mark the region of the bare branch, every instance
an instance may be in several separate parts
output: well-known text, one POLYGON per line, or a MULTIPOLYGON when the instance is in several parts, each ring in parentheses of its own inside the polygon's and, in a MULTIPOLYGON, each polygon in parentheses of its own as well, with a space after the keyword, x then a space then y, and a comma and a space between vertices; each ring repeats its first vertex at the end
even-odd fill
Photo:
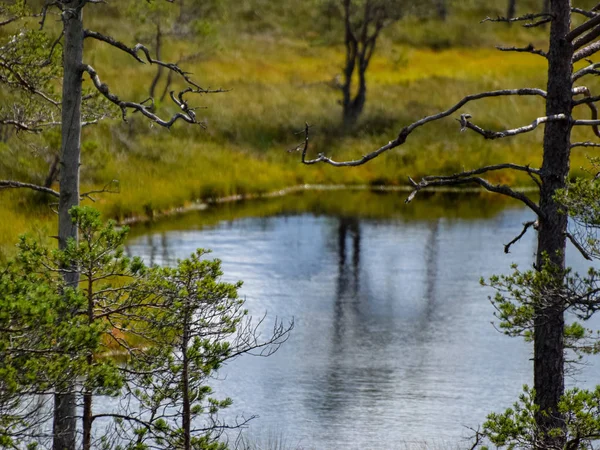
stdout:
POLYGON ((517 17, 510 18, 498 16, 499 17, 493 18, 487 17, 479 23, 490 22, 506 22, 504 23, 521 22, 525 21, 529 23, 524 24, 524 27, 531 27, 540 25, 544 23, 550 22, 553 18, 551 14, 547 13, 540 13, 536 14, 527 14, 517 17), (536 19, 543 19, 539 21, 536 19))
POLYGON ((572 76, 572 80, 573 82, 581 78, 586 75, 591 74, 597 75, 600 74, 600 72, 596 69, 600 68, 600 63, 594 63, 590 61, 590 65, 587 66, 575 72, 572 76))
POLYGON ((581 8, 574 7, 570 10, 574 13, 576 13, 584 16, 589 18, 593 18, 597 16, 597 13, 592 10, 592 11, 585 10, 581 8))
POLYGON ((461 130, 468 128, 476 132, 481 135, 486 139, 497 139, 534 131, 540 124, 553 121, 569 120, 565 114, 558 114, 550 116, 546 116, 537 118, 530 124, 522 127, 497 132, 489 130, 486 130, 469 122, 470 115, 462 114, 461 119, 457 119, 461 124, 461 130))
POLYGON ((593 259, 590 255, 583 247, 574 237, 571 233, 567 232, 565 234, 566 236, 582 255, 586 260, 593 260, 593 259))
POLYGON ((512 52, 525 52, 538 55, 547 58, 547 54, 543 50, 537 49, 531 44, 530 44, 526 47, 509 47, 497 46, 496 48, 501 51, 507 52, 511 51, 512 52))
POLYGON ((101 189, 99 190, 94 190, 83 193, 79 196, 82 198, 88 198, 93 202, 97 201, 90 195, 100 193, 120 193, 120 186, 118 180, 112 180, 101 189))
POLYGON ((594 14, 590 19, 569 32, 566 36, 566 40, 571 41, 578 37, 587 31, 595 27, 600 24, 600 15, 594 14))
MULTIPOLYGON (((574 51, 593 41, 600 35, 600 25, 595 25, 597 26, 586 34, 575 40, 573 43, 574 51)), ((600 15, 596 18, 600 21, 600 15)))
POLYGON ((12 119, 6 119, 0 118, 0 125, 5 125, 14 126, 18 130, 30 132, 34 133, 38 133, 42 131, 41 125, 28 124, 24 122, 12 119))
POLYGON ((148 48, 142 44, 138 43, 134 47, 130 47, 123 43, 113 38, 91 30, 84 30, 84 37, 89 37, 106 43, 130 55, 139 62, 144 64, 146 62, 139 56, 140 50, 145 56, 147 61, 151 64, 155 64, 159 66, 164 67, 180 75, 189 85, 194 87, 197 92, 202 93, 211 93, 226 92, 222 89, 211 90, 203 88, 197 84, 189 77, 189 73, 182 70, 178 65, 161 61, 152 57, 148 48))
POLYGON ((116 105, 121 109, 123 118, 125 121, 128 108, 140 112, 154 122, 163 127, 169 128, 178 120, 184 120, 185 122, 202 125, 196 121, 196 117, 193 108, 190 108, 183 99, 183 95, 187 93, 204 93, 204 90, 199 91, 191 88, 188 88, 179 93, 179 100, 176 100, 172 92, 171 98, 176 102, 183 112, 174 114, 169 120, 164 120, 155 114, 147 107, 140 103, 124 101, 111 92, 106 84, 102 83, 97 73, 93 67, 89 65, 83 65, 82 70, 88 73, 96 89, 108 100, 116 105))
POLYGON ((529 222, 522 223, 524 227, 521 233, 512 240, 507 244, 505 244, 504 249, 505 254, 508 254, 511 246, 517 242, 525 235, 529 228, 533 226, 536 230, 538 226, 538 221, 529 221, 529 222))
POLYGON ((583 142, 576 142, 571 144, 570 146, 571 148, 580 147, 600 147, 600 143, 590 142, 591 141, 587 141, 583 142))
MULTIPOLYGON (((584 95, 586 99, 592 98, 590 91, 587 87, 583 86, 573 88, 573 95, 584 95)), ((586 104, 590 110, 591 114, 591 120, 598 120, 598 111, 596 105, 592 102, 588 102, 584 104, 586 104)), ((600 131, 597 125, 592 125, 592 129, 594 133, 597 137, 600 137, 600 131)))
POLYGON ((20 17, 18 16, 15 16, 8 18, 3 21, 0 21, 0 27, 7 25, 15 21, 20 19, 20 17))
POLYGON ((418 183, 409 177, 409 182, 414 188, 404 203, 410 203, 418 192, 425 188, 443 186, 453 186, 473 183, 478 184, 487 191, 504 195, 518 200, 522 202, 536 213, 539 217, 543 217, 542 211, 532 200, 523 193, 515 191, 506 185, 493 185, 488 181, 480 177, 464 176, 465 172, 449 176, 431 176, 425 177, 418 183))
POLYGON ((573 56, 572 62, 574 63, 583 59, 587 58, 592 55, 596 53, 600 48, 600 40, 593 43, 576 51, 573 56))
POLYGON ((19 182, 11 180, 0 180, 0 189, 15 188, 23 188, 30 189, 52 195, 55 197, 59 198, 60 194, 56 191, 52 189, 34 184, 19 182))
POLYGON ((302 163, 309 165, 322 162, 328 164, 338 167, 347 166, 356 166, 364 164, 389 150, 397 147, 405 143, 409 135, 418 128, 430 122, 436 121, 449 116, 471 101, 485 98, 505 96, 537 96, 546 97, 546 92, 540 89, 532 88, 525 88, 521 89, 512 89, 492 91, 469 95, 465 97, 453 106, 447 110, 421 119, 403 128, 400 132, 397 138, 376 150, 367 154, 356 160, 337 162, 321 153, 316 159, 307 160, 306 157, 309 145, 309 127, 306 123, 305 130, 305 140, 302 152, 302 163))

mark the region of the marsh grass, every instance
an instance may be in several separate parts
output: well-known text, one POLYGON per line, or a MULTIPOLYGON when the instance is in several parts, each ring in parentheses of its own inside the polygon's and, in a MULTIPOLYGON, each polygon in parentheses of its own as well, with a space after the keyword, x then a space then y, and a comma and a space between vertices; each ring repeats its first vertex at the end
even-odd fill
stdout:
MULTIPOLYGON (((500 53, 489 44, 503 42, 514 44, 542 41, 544 30, 526 30, 516 26, 479 24, 478 18, 501 13, 494 2, 475 1, 451 2, 451 14, 445 23, 413 17, 401 22, 386 34, 368 72, 367 107, 356 129, 349 134, 340 127, 339 93, 333 86, 343 62, 343 49, 335 20, 328 29, 306 1, 292 7, 285 2, 252 0, 214 19, 218 25, 207 39, 169 40, 163 53, 177 59, 186 54, 199 53, 199 57, 185 66, 204 87, 229 89, 226 93, 199 96, 194 101, 206 128, 177 124, 171 131, 157 128, 133 113, 125 124, 117 118, 84 130, 82 164, 82 191, 97 189, 114 180, 119 180, 119 193, 97 195, 95 204, 106 216, 121 220, 136 216, 153 216, 156 212, 228 196, 266 193, 301 184, 405 185, 407 176, 418 178, 427 174, 447 174, 484 165, 510 161, 534 166, 540 163, 542 130, 508 140, 486 141, 472 133, 461 133, 454 117, 418 129, 405 144, 365 166, 341 170, 326 166, 302 166, 298 152, 288 152, 303 141, 300 132, 307 121, 311 126, 311 156, 321 151, 338 159, 355 158, 390 141, 402 127, 422 117, 447 108, 467 94, 484 90, 521 87, 545 87, 546 68, 542 59, 527 55, 500 53)), ((0 246, 6 254, 19 233, 29 230, 46 236, 54 233, 53 215, 47 204, 53 201, 21 192, 1 192, 0 246)), ((140 101, 146 98, 155 67, 138 65, 129 57, 92 42, 85 46, 91 62, 116 94, 140 101)), ((0 177, 40 183, 46 175, 49 157, 58 151, 57 133, 38 137, 35 151, 21 134, 0 145, 0 177)), ((480 126, 498 129, 520 126, 543 114, 543 103, 538 98, 507 98, 482 101, 464 108, 480 126)), ((130 42, 124 16, 113 6, 91 18, 91 27, 130 42)), ((489 176, 493 182, 532 185, 528 176, 500 173, 489 176)), ((584 153, 575 153, 572 165, 576 173, 587 164, 584 153)), ((161 115, 173 114, 174 108, 167 102, 157 105, 161 115)), ((523 1, 523 8, 533 7, 534 1, 523 1)), ((148 30, 140 29, 138 35, 147 37, 148 30)), ((576 138, 585 137, 582 130, 576 130, 576 138)))

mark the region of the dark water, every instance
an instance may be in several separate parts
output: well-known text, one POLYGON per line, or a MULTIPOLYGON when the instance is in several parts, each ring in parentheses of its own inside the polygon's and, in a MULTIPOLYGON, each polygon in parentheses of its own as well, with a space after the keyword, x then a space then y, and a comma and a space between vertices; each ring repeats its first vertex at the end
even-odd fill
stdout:
MULTIPOLYGON (((204 228, 187 221, 185 227, 175 225, 168 231, 152 231, 129 240, 128 251, 156 264, 169 264, 201 247, 213 249, 213 256, 222 259, 226 280, 245 280, 241 291, 252 314, 296 320, 290 340, 273 356, 266 358, 243 357, 226 366, 213 386, 218 394, 232 397, 235 403, 224 415, 228 417, 259 415, 245 432, 253 442, 279 441, 286 448, 324 449, 469 448, 464 438, 473 433, 465 427, 477 427, 489 412, 511 406, 525 383, 531 384, 531 347, 520 339, 505 337, 492 327, 493 309, 486 297, 492 293, 479 285, 479 277, 508 272, 512 261, 525 268, 532 263, 535 246, 535 233, 529 233, 505 256, 502 246, 522 230, 521 223, 532 218, 527 210, 512 207, 481 218, 450 218, 453 210, 427 218, 406 218, 397 212, 377 219, 304 213, 225 221, 204 228)), ((594 385, 600 381, 600 365, 583 367, 571 384, 594 385)), ((572 248, 569 255, 571 264, 582 270, 586 264, 572 248)))

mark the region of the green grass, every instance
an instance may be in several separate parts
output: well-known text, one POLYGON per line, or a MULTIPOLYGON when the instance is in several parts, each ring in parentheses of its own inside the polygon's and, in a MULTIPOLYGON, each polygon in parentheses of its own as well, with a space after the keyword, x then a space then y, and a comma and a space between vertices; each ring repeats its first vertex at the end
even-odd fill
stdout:
MULTIPOLYGON (((513 139, 486 141, 473 133, 460 133, 456 115, 413 132, 406 144, 359 168, 338 169, 322 165, 303 167, 298 152, 287 152, 302 141, 301 131, 306 121, 312 126, 311 157, 322 151, 337 159, 354 158, 388 143, 404 125, 447 108, 469 93, 490 89, 545 86, 545 60, 534 56, 499 52, 492 47, 495 42, 521 46, 531 41, 543 47, 543 29, 528 30, 503 24, 479 23, 479 18, 504 12, 492 1, 451 2, 451 14, 446 22, 410 17, 385 32, 368 73, 367 107, 356 129, 345 135, 340 125, 339 93, 330 84, 341 71, 344 55, 337 21, 328 28, 310 2, 272 2, 264 0, 248 0, 236 8, 223 1, 224 9, 211 19, 214 26, 201 39, 169 39, 162 53, 177 61, 184 54, 199 53, 200 57, 184 65, 204 87, 229 89, 226 93, 204 95, 193 99, 206 128, 177 123, 170 131, 153 126, 135 113, 124 123, 116 118, 85 129, 83 138, 82 191, 97 189, 114 180, 119 180, 120 193, 95 195, 97 206, 106 216, 120 219, 149 215, 219 197, 265 193, 300 184, 405 185, 408 175, 417 178, 429 174, 447 174, 484 165, 508 161, 535 166, 540 164, 542 129, 513 139)), ((54 234, 54 217, 44 198, 26 192, 1 192, 0 248, 6 254, 19 233, 29 230, 44 236, 54 234)), ((127 99, 145 100, 155 67, 138 65, 133 59, 93 42, 86 43, 86 57, 115 92, 127 99)), ((0 177, 42 183, 48 169, 46 153, 54 153, 60 144, 56 132, 34 138, 38 150, 31 150, 28 140, 17 134, 0 146, 0 177)), ((463 111, 472 114, 474 122, 486 128, 501 129, 524 125, 545 112, 542 100, 535 98, 496 98, 467 105, 463 111)), ((115 5, 105 8, 99 5, 88 26, 131 42, 131 31, 122 26, 126 18, 115 5)), ((489 179, 524 186, 532 183, 527 176, 496 172, 489 179)), ((158 112, 164 117, 176 111, 168 101, 158 105, 158 112)), ((576 173, 586 162, 583 152, 574 155, 573 167, 576 173)), ((148 39, 150 28, 146 24, 139 29, 139 37, 148 39)), ((540 2, 519 1, 524 11, 540 2)))

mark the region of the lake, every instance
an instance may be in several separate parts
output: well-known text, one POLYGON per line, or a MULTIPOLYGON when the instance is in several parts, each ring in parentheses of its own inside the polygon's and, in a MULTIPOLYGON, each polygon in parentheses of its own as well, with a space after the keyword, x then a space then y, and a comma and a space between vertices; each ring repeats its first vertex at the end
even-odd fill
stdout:
MULTIPOLYGON (((480 285, 480 277, 509 272, 513 261, 524 269, 532 266, 536 236, 532 230, 505 254, 502 247, 522 231, 522 223, 532 219, 533 213, 517 204, 493 202, 493 197, 451 195, 417 198, 407 208, 402 204, 405 194, 329 191, 302 193, 282 198, 225 205, 135 228, 126 250, 132 255, 141 255, 148 264, 171 264, 200 247, 213 250, 212 256, 222 260, 225 281, 245 281, 240 293, 246 298, 249 311, 256 317, 268 313, 265 334, 275 318, 296 321, 291 336, 275 355, 268 358, 244 356, 225 366, 212 385, 218 397, 231 396, 235 403, 222 415, 226 418, 257 416, 243 433, 248 440, 261 446, 276 441, 283 449, 436 449, 469 448, 467 439, 490 412, 503 410, 517 399, 523 384, 532 384, 531 346, 520 339, 506 337, 493 328, 494 310, 487 297, 494 292, 480 285)), ((583 366, 568 383, 589 386, 600 382, 600 364, 583 366)), ((568 255, 570 264, 582 271, 588 265, 572 247, 568 255)))

